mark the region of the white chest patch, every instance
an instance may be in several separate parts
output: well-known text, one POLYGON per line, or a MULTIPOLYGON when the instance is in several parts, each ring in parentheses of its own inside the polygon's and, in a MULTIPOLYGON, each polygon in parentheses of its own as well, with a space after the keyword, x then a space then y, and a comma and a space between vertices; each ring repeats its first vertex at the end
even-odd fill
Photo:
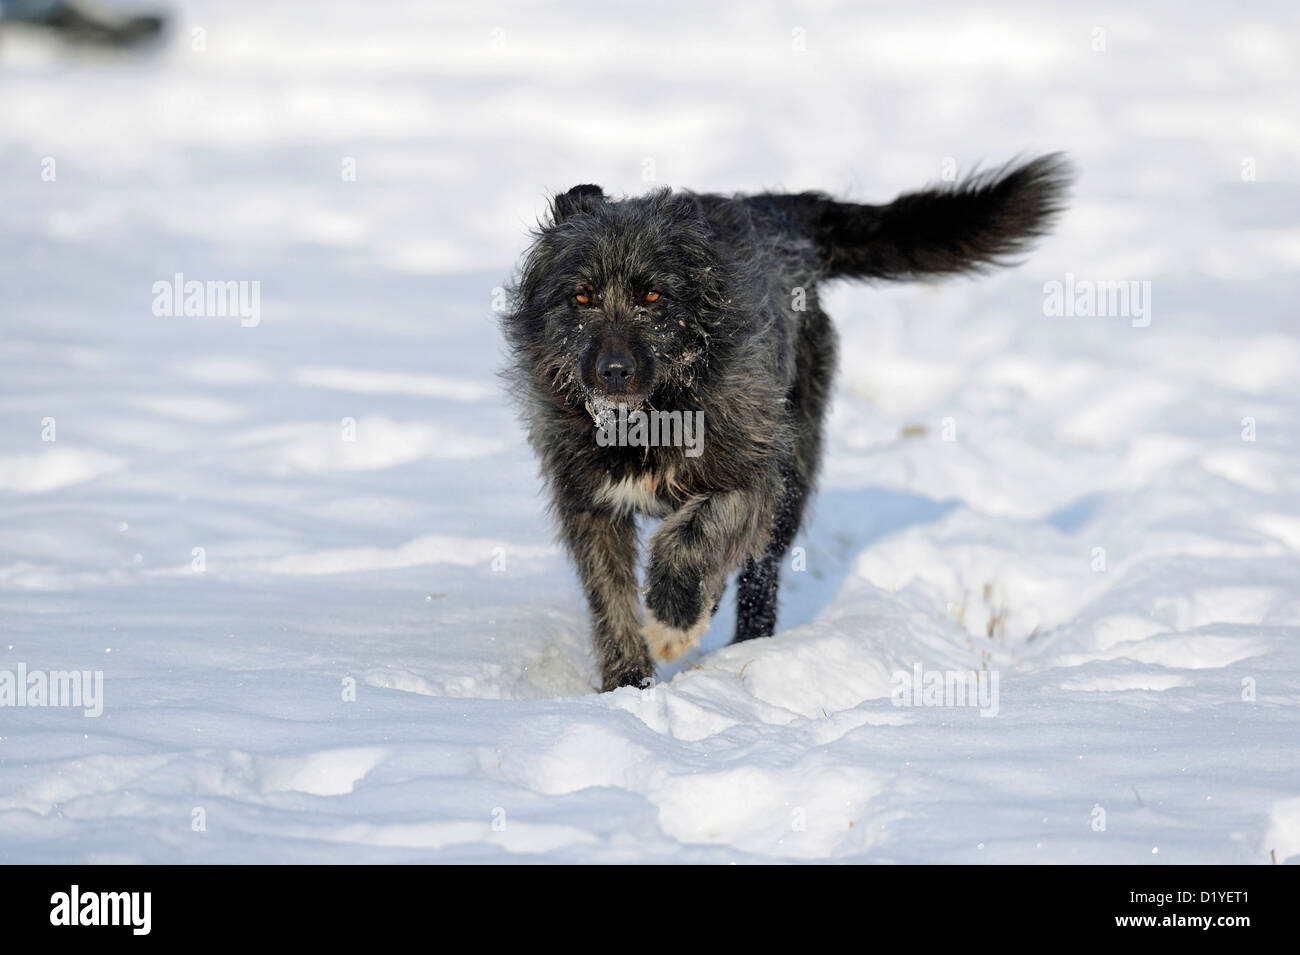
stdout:
POLYGON ((638 512, 657 517, 665 516, 671 509, 659 500, 655 490, 656 485, 649 476, 625 478, 617 482, 606 481, 597 494, 597 498, 601 503, 610 505, 619 513, 638 512))

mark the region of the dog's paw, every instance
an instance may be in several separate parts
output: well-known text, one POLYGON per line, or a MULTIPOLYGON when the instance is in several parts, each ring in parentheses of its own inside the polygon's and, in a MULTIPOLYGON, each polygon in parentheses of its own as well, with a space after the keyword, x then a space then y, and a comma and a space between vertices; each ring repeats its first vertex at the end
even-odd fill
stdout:
POLYGON ((596 645, 600 660, 602 692, 609 692, 626 686, 644 690, 654 685, 655 663, 644 641, 638 638, 635 632, 620 633, 617 638, 612 634, 596 631, 596 645))
POLYGON ((711 621, 711 615, 706 613, 686 629, 677 628, 658 619, 652 610, 647 609, 643 634, 653 655, 662 661, 674 661, 694 647, 709 628, 711 621))
POLYGON ((645 665, 633 664, 618 668, 604 674, 602 681, 602 692, 609 692, 627 686, 639 689, 651 689, 655 684, 653 662, 645 665))

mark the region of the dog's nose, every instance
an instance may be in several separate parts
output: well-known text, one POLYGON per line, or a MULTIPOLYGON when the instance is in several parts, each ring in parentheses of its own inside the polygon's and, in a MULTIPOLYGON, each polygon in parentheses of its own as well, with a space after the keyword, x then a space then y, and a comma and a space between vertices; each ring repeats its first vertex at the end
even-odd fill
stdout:
POLYGON ((604 351, 599 355, 596 366, 596 371, 603 384, 612 391, 620 391, 626 388, 635 372, 636 362, 627 351, 618 349, 604 351))

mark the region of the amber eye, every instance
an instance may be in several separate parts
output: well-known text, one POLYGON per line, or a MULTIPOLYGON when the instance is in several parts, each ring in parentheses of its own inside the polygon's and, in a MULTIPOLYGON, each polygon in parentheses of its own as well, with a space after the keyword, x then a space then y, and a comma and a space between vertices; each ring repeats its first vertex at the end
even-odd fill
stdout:
POLYGON ((651 303, 656 302, 662 296, 656 291, 650 291, 645 294, 645 301, 651 303))
POLYGON ((578 303, 584 305, 589 304, 590 300, 590 296, 586 292, 581 292, 576 294, 575 298, 578 303))

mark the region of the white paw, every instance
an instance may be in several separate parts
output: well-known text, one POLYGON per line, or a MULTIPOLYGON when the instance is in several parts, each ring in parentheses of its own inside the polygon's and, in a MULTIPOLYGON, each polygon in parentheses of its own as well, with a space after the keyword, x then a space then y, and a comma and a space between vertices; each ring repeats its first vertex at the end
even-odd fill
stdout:
POLYGON ((708 629, 711 622, 711 615, 706 612, 687 630, 675 628, 657 619, 647 607, 646 620, 642 632, 653 655, 662 661, 671 661, 677 659, 697 645, 702 636, 708 629))

